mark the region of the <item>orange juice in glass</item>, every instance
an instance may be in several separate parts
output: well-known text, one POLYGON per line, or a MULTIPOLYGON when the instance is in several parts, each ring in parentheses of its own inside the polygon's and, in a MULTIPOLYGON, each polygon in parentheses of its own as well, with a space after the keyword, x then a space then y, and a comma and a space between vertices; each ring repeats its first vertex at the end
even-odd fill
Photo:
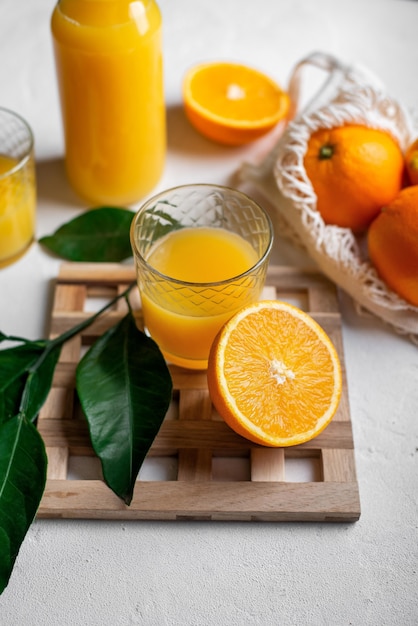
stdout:
POLYGON ((76 192, 87 201, 94 204, 130 204, 145 196, 157 183, 163 171, 166 149, 165 105, 163 92, 162 31, 161 15, 155 0, 59 0, 52 14, 51 25, 60 96, 66 148, 65 160, 68 178, 76 192))
POLYGON ((29 126, 20 116, 9 110, 0 108, 0 268, 8 265, 18 259, 27 249, 34 238, 35 224, 36 195, 35 170, 33 148, 33 135, 29 126))
POLYGON ((169 362, 192 369, 205 369, 211 345, 217 333, 236 311, 259 298, 265 279, 273 238, 271 221, 264 209, 242 192, 222 186, 200 184, 177 187, 161 193, 147 201, 139 210, 133 220, 131 228, 131 243, 135 260, 145 326, 169 362))

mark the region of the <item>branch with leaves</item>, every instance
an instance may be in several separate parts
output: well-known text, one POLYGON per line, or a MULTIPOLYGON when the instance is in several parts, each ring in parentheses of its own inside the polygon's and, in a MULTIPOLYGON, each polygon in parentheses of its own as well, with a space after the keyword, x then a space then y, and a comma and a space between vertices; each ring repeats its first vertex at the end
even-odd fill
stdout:
MULTIPOLYGON (((76 372, 76 389, 88 425, 92 447, 100 460, 105 482, 128 506, 131 502, 139 470, 159 430, 171 402, 172 382, 168 367, 156 343, 137 328, 134 315, 129 303, 131 285, 94 315, 54 339, 30 340, 0 333, 0 343, 8 342, 13 346, 0 349, 0 595, 8 584, 21 545, 36 515, 46 485, 47 459, 45 445, 36 427, 36 419, 51 389, 54 373, 64 344, 89 326, 121 297, 128 302, 128 314, 94 343, 79 362, 76 372)), ((61 229, 61 234, 44 239, 54 252, 72 260, 95 261, 116 261, 130 256, 129 228, 133 213, 124 209, 103 208, 85 213, 61 229), (99 235, 86 243, 86 231, 97 232, 100 222, 99 235)))

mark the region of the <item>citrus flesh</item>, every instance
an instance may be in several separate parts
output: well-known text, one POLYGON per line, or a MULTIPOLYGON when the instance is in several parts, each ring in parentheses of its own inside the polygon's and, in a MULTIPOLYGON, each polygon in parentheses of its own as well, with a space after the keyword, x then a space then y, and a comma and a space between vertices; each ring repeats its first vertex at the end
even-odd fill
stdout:
POLYGON ((341 395, 342 383, 341 365, 336 350, 327 334, 311 316, 290 304, 274 300, 264 300, 242 309, 224 326, 213 343, 208 362, 208 388, 215 408, 231 428, 244 437, 258 444, 274 447, 282 447, 300 444, 317 436, 329 423, 337 410, 341 395))
POLYGON ((287 114, 289 107, 289 97, 276 82, 259 71, 241 64, 222 62, 214 62, 196 65, 186 73, 183 83, 183 98, 186 115, 193 126, 201 133, 210 139, 220 143, 231 145, 241 145, 257 139, 271 130, 287 114))

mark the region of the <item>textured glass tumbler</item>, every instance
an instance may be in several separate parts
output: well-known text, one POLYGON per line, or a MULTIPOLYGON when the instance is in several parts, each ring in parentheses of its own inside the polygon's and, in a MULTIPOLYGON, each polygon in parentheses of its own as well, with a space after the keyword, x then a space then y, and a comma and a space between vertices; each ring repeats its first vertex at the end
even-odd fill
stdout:
POLYGON ((19 258, 26 250, 34 239, 35 221, 36 191, 33 146, 33 135, 29 126, 20 116, 4 108, 0 108, 0 267, 10 264, 19 258))
POLYGON ((141 298, 145 327, 156 342, 169 362, 191 369, 205 369, 213 340, 222 326, 242 307, 258 300, 265 281, 269 257, 273 241, 273 233, 271 221, 264 209, 242 192, 230 188, 206 184, 191 184, 167 190, 149 199, 139 210, 132 221, 130 237, 136 265, 137 279, 141 298), (175 253, 180 256, 186 255, 194 236, 201 236, 202 248, 191 258, 180 259, 183 265, 191 267, 197 273, 202 266, 202 282, 196 274, 193 280, 181 280, 157 270, 149 259, 157 249, 162 252, 173 232, 184 239, 184 248, 181 244, 175 253), (241 273, 228 273, 229 266, 233 267, 235 249, 224 249, 217 240, 217 236, 231 238, 250 252, 248 268, 241 273), (211 271, 211 265, 219 266, 225 277, 221 280, 207 282, 203 275, 211 271))

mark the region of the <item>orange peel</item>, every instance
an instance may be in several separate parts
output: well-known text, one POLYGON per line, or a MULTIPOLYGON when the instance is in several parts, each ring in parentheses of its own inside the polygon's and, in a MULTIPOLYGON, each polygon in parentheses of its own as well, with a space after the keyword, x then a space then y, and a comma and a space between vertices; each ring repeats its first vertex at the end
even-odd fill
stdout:
POLYGON ((272 130, 286 115, 289 109, 289 96, 274 80, 257 70, 242 64, 226 62, 209 62, 194 66, 187 71, 183 81, 183 98, 185 113, 191 124, 202 134, 213 141, 229 145, 242 145, 255 140, 272 130))
POLYGON ((243 308, 226 323, 214 341, 209 357, 207 374, 209 391, 215 408, 228 425, 240 435, 258 444, 273 447, 282 447, 301 444, 317 436, 330 423, 339 405, 342 387, 342 373, 337 351, 323 328, 309 315, 293 305, 275 300, 265 300, 243 308))

